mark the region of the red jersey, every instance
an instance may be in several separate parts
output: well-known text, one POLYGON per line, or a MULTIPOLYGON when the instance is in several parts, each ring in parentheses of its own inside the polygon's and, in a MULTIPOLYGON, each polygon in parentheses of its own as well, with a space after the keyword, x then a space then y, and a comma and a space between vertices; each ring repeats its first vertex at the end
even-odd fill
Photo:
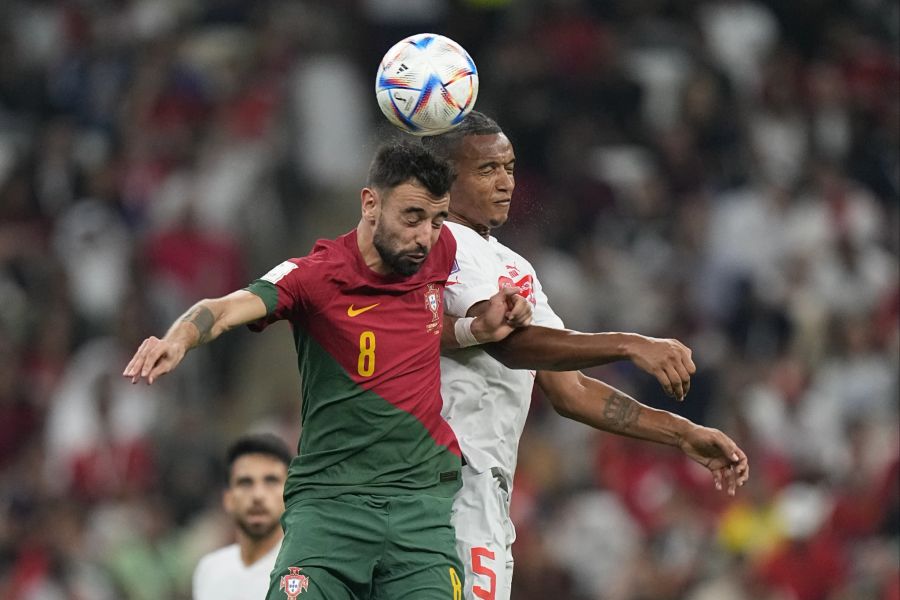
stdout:
POLYGON ((246 288, 264 299, 268 316, 250 327, 257 330, 274 321, 287 318, 292 325, 301 377, 302 431, 297 457, 292 464, 284 496, 323 497, 349 492, 386 494, 431 489, 429 493, 450 496, 459 488, 460 449, 451 428, 441 416, 440 373, 440 341, 443 317, 443 289, 455 257, 456 243, 445 227, 419 271, 410 277, 380 275, 367 267, 359 250, 355 230, 335 240, 320 240, 309 255, 284 262, 246 288))

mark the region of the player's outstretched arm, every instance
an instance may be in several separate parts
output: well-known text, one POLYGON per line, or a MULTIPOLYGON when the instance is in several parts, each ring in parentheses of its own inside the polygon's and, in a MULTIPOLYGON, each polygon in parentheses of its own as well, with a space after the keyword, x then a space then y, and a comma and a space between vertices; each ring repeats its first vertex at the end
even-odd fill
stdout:
POLYGON ((533 312, 531 304, 519 294, 520 288, 513 286, 501 289, 488 300, 480 303, 477 311, 469 310, 469 316, 460 321, 458 317, 445 314, 441 342, 441 350, 448 350, 502 340, 517 328, 526 326, 531 323, 533 312))
POLYGON ((500 342, 485 346, 486 350, 495 358, 509 368, 560 371, 571 371, 621 360, 631 360, 638 367, 657 378, 667 394, 682 401, 690 386, 690 376, 697 371, 691 357, 691 350, 677 340, 656 338, 630 333, 586 333, 535 326, 516 329, 500 342))
POLYGON ((718 430, 701 426, 669 412, 650 408, 609 385, 576 372, 561 372, 539 371, 535 379, 559 414, 601 430, 638 439, 656 442, 678 447, 690 458, 709 469, 717 489, 724 490, 731 496, 749 478, 749 467, 746 455, 728 436, 718 430))
POLYGON ((173 324, 162 339, 152 336, 144 340, 123 372, 123 376, 130 378, 133 384, 144 378, 150 385, 159 377, 171 371, 180 363, 187 351, 199 345, 211 341, 229 329, 266 317, 266 307, 262 299, 249 291, 239 290, 221 298, 201 300, 194 305, 173 324))

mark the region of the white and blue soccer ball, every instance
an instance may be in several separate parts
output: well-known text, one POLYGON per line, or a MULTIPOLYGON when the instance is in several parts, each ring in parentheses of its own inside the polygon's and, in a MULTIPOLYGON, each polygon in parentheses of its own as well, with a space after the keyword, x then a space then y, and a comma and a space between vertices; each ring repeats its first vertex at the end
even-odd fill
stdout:
POLYGON ((452 130, 472 110, 478 94, 479 82, 476 65, 467 52, 458 44, 445 36, 426 33, 407 37, 389 49, 380 63, 376 80, 376 95, 379 106, 386 117, 396 126, 413 135, 433 135, 452 130))

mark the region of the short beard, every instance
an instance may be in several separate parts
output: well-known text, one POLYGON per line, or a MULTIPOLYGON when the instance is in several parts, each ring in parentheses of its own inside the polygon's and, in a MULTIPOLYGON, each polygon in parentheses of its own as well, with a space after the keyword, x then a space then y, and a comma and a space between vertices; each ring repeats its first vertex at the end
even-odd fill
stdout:
MULTIPOLYGON (((380 227, 376 226, 373 236, 373 244, 380 256, 383 262, 389 267, 392 272, 404 277, 408 277, 417 273, 424 262, 418 263, 408 260, 404 254, 397 253, 391 250, 385 235, 380 227)), ((427 252, 423 248, 421 252, 427 252)))
POLYGON ((266 538, 272 534, 278 526, 279 528, 281 523, 277 519, 270 523, 253 526, 250 525, 242 519, 237 519, 236 524, 246 536, 255 541, 258 541, 266 538))

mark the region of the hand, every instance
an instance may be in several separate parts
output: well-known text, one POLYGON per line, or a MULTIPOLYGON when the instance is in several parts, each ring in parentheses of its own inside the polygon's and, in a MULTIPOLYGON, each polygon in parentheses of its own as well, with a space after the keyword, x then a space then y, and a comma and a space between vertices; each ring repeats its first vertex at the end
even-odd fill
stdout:
POLYGON ((693 460, 710 470, 717 490, 725 490, 731 497, 735 494, 736 488, 742 486, 749 477, 749 466, 747 457, 741 449, 729 437, 719 430, 696 425, 683 436, 678 445, 684 453, 693 460))
POLYGON ((683 400, 690 388, 690 376, 696 372, 696 367, 691 358, 692 351, 679 341, 672 339, 663 339, 636 335, 629 345, 628 354, 634 364, 646 372, 656 377, 667 394, 679 401, 683 400))
POLYGON ((150 337, 143 342, 123 372, 123 376, 130 377, 133 385, 144 377, 150 385, 159 377, 173 370, 183 358, 186 352, 186 348, 180 344, 168 340, 150 337))
MULTIPOLYGON (((528 325, 532 322, 533 316, 533 308, 531 303, 517 292, 508 294, 505 297, 507 309, 505 316, 507 323, 514 328, 523 327, 528 325)), ((513 289, 519 290, 518 287, 513 289)))
POLYGON ((532 322, 532 306, 526 299, 519 295, 520 288, 511 285, 500 290, 488 300, 485 309, 480 312, 472 325, 472 332, 480 343, 496 342, 504 339, 516 328, 526 326, 532 322))

